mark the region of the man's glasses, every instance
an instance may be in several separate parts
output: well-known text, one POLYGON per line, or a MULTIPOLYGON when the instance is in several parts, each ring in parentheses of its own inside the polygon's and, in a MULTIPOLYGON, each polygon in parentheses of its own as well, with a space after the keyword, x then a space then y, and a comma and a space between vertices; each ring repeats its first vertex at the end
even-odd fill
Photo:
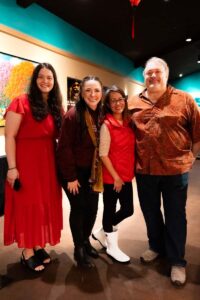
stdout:
POLYGON ((125 101, 125 98, 121 98, 117 99, 110 99, 110 103, 111 105, 115 105, 120 104, 125 101))

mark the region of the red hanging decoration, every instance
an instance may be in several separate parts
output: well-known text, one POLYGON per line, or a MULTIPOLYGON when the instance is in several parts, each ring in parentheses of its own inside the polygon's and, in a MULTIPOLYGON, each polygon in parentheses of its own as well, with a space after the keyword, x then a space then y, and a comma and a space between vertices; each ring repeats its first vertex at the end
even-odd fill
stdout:
POLYGON ((135 35, 134 30, 134 19, 135 7, 138 6, 141 0, 129 0, 132 7, 132 30, 131 35, 133 40, 135 35))
POLYGON ((138 6, 141 0, 130 0, 131 6, 138 6))

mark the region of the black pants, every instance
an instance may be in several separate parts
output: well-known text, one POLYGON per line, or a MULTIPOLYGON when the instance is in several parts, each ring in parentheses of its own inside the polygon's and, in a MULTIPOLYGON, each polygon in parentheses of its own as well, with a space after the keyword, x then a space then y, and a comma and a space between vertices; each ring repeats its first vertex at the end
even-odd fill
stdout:
POLYGON ((70 226, 75 247, 83 246, 84 241, 88 239, 91 234, 96 218, 98 206, 98 200, 99 196, 98 193, 92 192, 89 185, 90 169, 78 169, 78 179, 81 186, 78 194, 74 195, 67 190, 65 185, 63 186, 70 203, 71 208, 70 215, 70 226))
POLYGON ((130 182, 126 182, 119 193, 114 190, 113 189, 114 185, 112 184, 104 184, 103 200, 104 204, 103 221, 103 228, 105 232, 112 232, 113 230, 112 226, 114 225, 114 226, 118 224, 123 220, 133 214, 133 192, 132 183, 130 182), (116 210, 117 200, 119 199, 120 204, 120 208, 117 212, 116 210))
POLYGON ((5 194, 5 184, 7 175, 8 165, 7 161, 6 156, 2 156, 1 158, 0 156, 0 215, 1 217, 4 213, 5 194))
POLYGON ((144 175, 138 174, 136 175, 138 194, 141 207, 145 220, 147 228, 147 233, 149 240, 149 245, 151 249, 162 254, 165 254, 171 265, 175 265, 186 266, 186 261, 184 260, 187 229, 186 211, 185 210, 186 206, 188 182, 188 173, 184 173, 184 174, 169 176, 144 175), (161 194, 163 199, 164 219, 161 210, 161 194))

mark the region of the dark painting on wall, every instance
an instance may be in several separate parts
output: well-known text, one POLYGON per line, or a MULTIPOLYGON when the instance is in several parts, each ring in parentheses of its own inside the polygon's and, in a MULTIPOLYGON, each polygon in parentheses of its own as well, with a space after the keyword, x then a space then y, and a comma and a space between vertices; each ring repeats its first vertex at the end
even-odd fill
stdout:
POLYGON ((29 85, 31 76, 33 71, 35 67, 38 63, 33 61, 28 60, 23 58, 11 55, 6 53, 0 52, 0 126, 5 126, 5 121, 3 117, 7 107, 12 100, 14 98, 23 93, 26 93, 29 85))
POLYGON ((74 106, 76 102, 77 102, 79 98, 80 86, 81 80, 75 78, 67 77, 67 107, 68 109, 73 106, 74 106))

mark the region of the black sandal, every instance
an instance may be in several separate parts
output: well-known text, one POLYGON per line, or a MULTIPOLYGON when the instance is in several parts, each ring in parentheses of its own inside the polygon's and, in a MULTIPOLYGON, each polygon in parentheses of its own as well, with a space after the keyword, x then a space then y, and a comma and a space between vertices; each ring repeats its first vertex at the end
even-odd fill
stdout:
POLYGON ((35 255, 40 261, 41 262, 43 263, 41 264, 46 264, 46 265, 50 263, 51 263, 51 258, 49 254, 44 250, 46 249, 40 248, 42 249, 34 250, 35 255), (46 259, 50 259, 50 260, 49 262, 45 262, 46 259))
POLYGON ((40 272, 44 270, 45 269, 40 270, 36 270, 37 267, 41 266, 45 267, 44 266, 41 262, 36 256, 36 255, 31 256, 29 259, 25 259, 24 254, 22 251, 21 263, 29 269, 35 272, 40 272))

